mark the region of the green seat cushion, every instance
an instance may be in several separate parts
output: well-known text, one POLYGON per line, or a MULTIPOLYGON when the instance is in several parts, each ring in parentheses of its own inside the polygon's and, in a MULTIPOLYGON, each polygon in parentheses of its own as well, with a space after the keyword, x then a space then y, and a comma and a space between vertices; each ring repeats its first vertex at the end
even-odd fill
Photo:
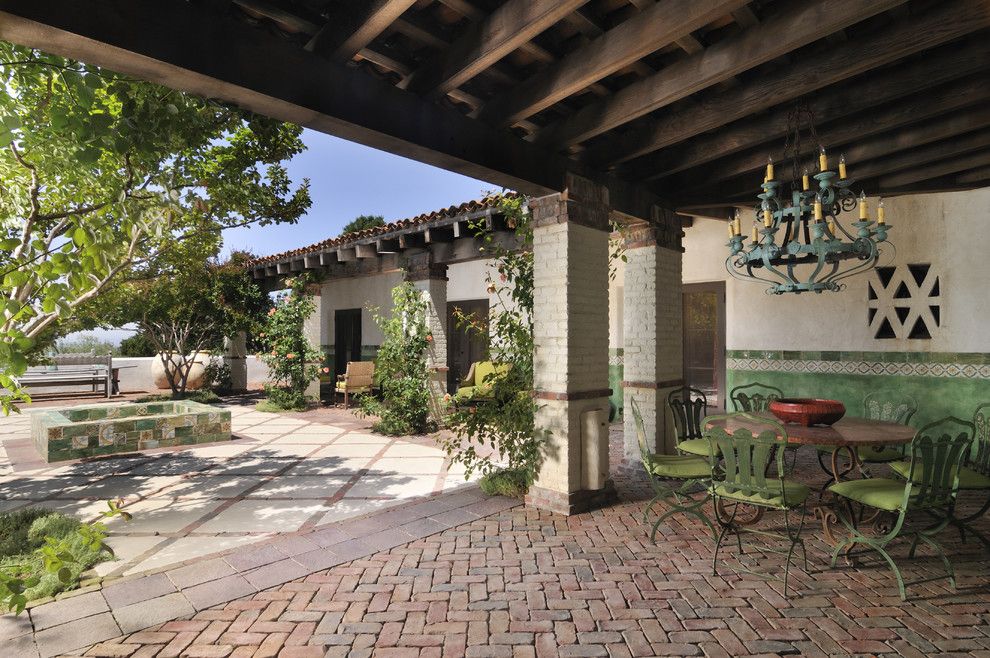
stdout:
POLYGON ((358 387, 354 387, 346 388, 342 383, 338 383, 335 387, 335 391, 339 393, 344 393, 346 392, 354 394, 355 393, 364 393, 370 390, 369 386, 358 387))
POLYGON ((866 463, 884 463, 891 462, 903 459, 904 453, 902 449, 897 447, 879 446, 875 447, 862 447, 858 449, 858 455, 861 462, 866 463))
MULTIPOLYGON (((983 475, 976 471, 967 467, 963 467, 959 474, 959 488, 970 490, 990 489, 990 477, 983 475)), ((909 477, 911 469, 910 460, 894 462, 890 464, 891 469, 898 475, 906 479, 909 477)), ((915 472, 915 481, 920 481, 923 476, 922 466, 918 466, 915 472)))
POLYGON ((874 508, 892 512, 900 510, 903 501, 905 485, 903 481, 881 478, 870 478, 866 479, 845 481, 833 484, 828 489, 835 494, 874 508))
POLYGON ((683 479, 710 478, 711 474, 711 464, 701 457, 685 455, 653 455, 649 464, 651 472, 660 478, 683 479))
POLYGON ((473 398, 475 392, 476 386, 462 386, 456 391, 455 398, 463 400, 473 398))
MULTIPOLYGON (((704 457, 709 457, 712 453, 712 447, 707 439, 688 439, 677 444, 677 449, 681 452, 704 457)), ((720 451, 718 447, 714 446, 715 455, 719 455, 720 451)))
POLYGON ((747 494, 741 491, 730 491, 723 484, 714 488, 713 494, 721 498, 762 506, 778 508, 791 507, 802 504, 809 495, 809 488, 804 484, 784 479, 783 486, 783 497, 781 493, 780 480, 767 480, 767 486, 773 490, 772 494, 768 497, 761 493, 747 494))

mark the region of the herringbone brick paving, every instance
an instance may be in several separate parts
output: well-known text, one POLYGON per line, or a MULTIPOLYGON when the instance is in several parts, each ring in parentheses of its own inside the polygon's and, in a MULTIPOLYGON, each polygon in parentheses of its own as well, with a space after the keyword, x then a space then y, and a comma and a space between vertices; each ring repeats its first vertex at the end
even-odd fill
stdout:
MULTIPOLYGON (((909 587, 909 602, 900 602, 891 574, 872 560, 854 568, 829 569, 820 527, 813 522, 805 529, 812 569, 793 568, 791 598, 782 597, 782 584, 725 570, 718 577, 711 574, 712 543, 698 523, 678 517, 660 528, 656 547, 650 544, 640 518, 647 494, 646 483, 633 474, 616 476, 622 504, 569 518, 518 507, 199 613, 189 619, 167 623, 80 651, 90 656, 214 656, 303 658, 312 656, 449 657, 741 655, 990 655, 990 555, 976 542, 961 544, 956 535, 944 534, 957 570, 959 589, 953 593, 945 579, 909 587)), ((907 581, 939 574, 938 562, 929 553, 909 562, 904 545, 899 552, 907 581)), ((781 572, 781 558, 748 549, 744 560, 758 569, 781 572)), ((737 552, 732 544, 724 552, 726 565, 736 562, 737 552)), ((801 459, 800 472, 812 475, 818 467, 801 459)))

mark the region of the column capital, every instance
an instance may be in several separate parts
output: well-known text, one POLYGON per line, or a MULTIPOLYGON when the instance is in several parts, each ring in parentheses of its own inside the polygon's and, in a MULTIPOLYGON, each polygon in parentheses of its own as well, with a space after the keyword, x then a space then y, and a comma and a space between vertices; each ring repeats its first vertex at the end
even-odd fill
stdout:
POLYGON ((608 189, 588 179, 569 173, 565 177, 566 187, 562 192, 530 199, 528 203, 533 219, 533 227, 538 228, 566 222, 574 223, 598 230, 609 231, 609 196, 608 189))
POLYGON ((410 282, 428 280, 448 280, 447 273, 448 265, 433 262, 431 252, 425 252, 423 253, 413 254, 406 256, 406 280, 410 282))
POLYGON ((682 241, 684 234, 682 227, 681 216, 672 211, 657 206, 653 206, 650 220, 628 225, 622 229, 625 249, 634 249, 648 247, 660 247, 683 252, 682 241))

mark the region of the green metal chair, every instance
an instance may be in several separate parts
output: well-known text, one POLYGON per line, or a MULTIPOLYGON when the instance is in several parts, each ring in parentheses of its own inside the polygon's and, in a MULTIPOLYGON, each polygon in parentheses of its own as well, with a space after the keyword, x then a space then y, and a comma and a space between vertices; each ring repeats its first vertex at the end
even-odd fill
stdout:
POLYGON ((778 388, 756 382, 749 384, 735 387, 730 392, 730 397, 737 412, 764 412, 768 410, 770 402, 784 398, 783 392, 778 388))
MULTIPOLYGON (((917 402, 909 395, 885 391, 871 392, 863 400, 863 417, 873 420, 892 422, 907 425, 918 409, 917 402)), ((857 449, 857 456, 861 464, 889 463, 903 459, 905 455, 904 446, 871 446, 857 449)), ((829 482, 835 481, 830 466, 824 460, 831 457, 834 447, 830 446, 817 446, 819 464, 824 472, 830 477, 829 482)), ((840 480, 854 468, 854 464, 849 464, 848 468, 838 476, 840 480)))
POLYGON ((743 552, 741 536, 744 532, 787 540, 787 551, 764 547, 760 549, 786 555, 785 571, 782 579, 766 573, 744 569, 740 570, 763 577, 783 581, 785 597, 787 595, 790 566, 796 546, 801 545, 806 572, 808 568, 807 555, 801 535, 807 514, 808 487, 798 482, 788 479, 785 458, 788 442, 786 431, 780 423, 745 413, 710 417, 708 421, 732 420, 745 422, 745 427, 740 427, 730 434, 723 427, 710 427, 705 434, 708 440, 721 451, 722 459, 721 467, 713 463, 711 493, 715 503, 715 517, 721 529, 717 538, 713 561, 713 575, 718 574, 718 553, 725 536, 730 533, 735 535, 739 552, 743 552), (784 532, 773 532, 737 522, 736 511, 747 506, 753 506, 767 510, 776 510, 784 513, 784 532), (791 513, 800 510, 801 514, 796 524, 792 523, 791 513), (731 503, 732 512, 724 512, 730 507, 726 503, 731 503))
POLYGON ((677 442, 676 449, 681 454, 699 456, 707 458, 711 456, 710 444, 703 434, 703 424, 708 411, 707 399, 703 391, 686 386, 671 391, 667 398, 667 405, 672 415, 677 442))
MULTIPOLYGON (((954 509, 950 522, 959 529, 961 539, 965 541, 967 530, 974 535, 986 546, 990 549, 990 539, 973 527, 973 523, 984 515, 990 508, 990 402, 978 406, 974 414, 973 421, 975 434, 973 442, 963 461, 963 465, 958 474, 958 491, 983 492, 985 499, 982 506, 975 512, 963 517, 957 516, 958 506, 954 509)), ((911 472, 910 460, 891 463, 892 470, 901 477, 908 478, 911 472)))
POLYGON ((711 465, 705 458, 688 455, 663 455, 653 454, 648 447, 646 429, 636 400, 631 398, 631 408, 636 428, 642 463, 655 494, 645 508, 643 514, 643 522, 646 523, 650 512, 656 503, 663 501, 669 505, 669 509, 661 515, 653 524, 650 536, 651 542, 655 543, 655 536, 660 524, 675 513, 683 513, 693 516, 703 522, 714 537, 715 531, 713 524, 701 509, 707 500, 707 495, 697 498, 693 496, 699 485, 707 485, 711 472, 711 465), (673 481, 681 483, 675 489, 664 481, 673 481))
MULTIPOLYGON (((959 468, 974 435, 974 424, 952 416, 924 426, 918 430, 910 445, 911 456, 906 468, 904 481, 882 478, 872 478, 839 482, 830 486, 829 491, 846 500, 845 510, 838 504, 837 517, 850 532, 850 536, 834 548, 831 563, 833 568, 840 554, 860 544, 879 553, 889 565, 896 578, 901 599, 906 600, 905 584, 899 569, 885 547, 904 534, 913 536, 909 557, 913 557, 919 542, 927 544, 939 554, 945 567, 951 586, 955 587, 954 573, 950 562, 934 537, 951 522, 959 481, 959 468), (852 502, 897 516, 890 531, 879 536, 866 536, 858 530, 852 510, 852 502), (909 530, 905 529, 905 519, 918 511, 937 518, 936 522, 909 530)), ((927 582, 935 577, 918 582, 927 582)))

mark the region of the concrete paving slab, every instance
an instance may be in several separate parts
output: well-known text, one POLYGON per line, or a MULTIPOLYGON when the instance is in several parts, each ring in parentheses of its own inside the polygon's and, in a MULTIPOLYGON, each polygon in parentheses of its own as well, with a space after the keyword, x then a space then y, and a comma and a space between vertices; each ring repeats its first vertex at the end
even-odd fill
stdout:
POLYGON ((74 621, 37 632, 34 637, 41 657, 48 658, 117 637, 122 633, 113 616, 108 612, 96 615, 74 621))
POLYGON ((292 532, 297 530, 306 520, 325 509, 323 501, 310 499, 294 500, 242 500, 235 503, 201 525, 197 531, 211 533, 246 532, 262 528, 270 532, 292 532))
POLYGON ((247 494, 249 498, 330 498, 345 484, 350 480, 348 476, 298 475, 286 474, 266 482, 257 489, 247 494))
POLYGON ((134 516, 129 522, 117 517, 107 519, 106 526, 114 531, 129 534, 141 533, 158 534, 176 533, 199 520, 222 505, 224 501, 205 499, 176 499, 169 497, 145 499, 129 505, 127 509, 134 516))

